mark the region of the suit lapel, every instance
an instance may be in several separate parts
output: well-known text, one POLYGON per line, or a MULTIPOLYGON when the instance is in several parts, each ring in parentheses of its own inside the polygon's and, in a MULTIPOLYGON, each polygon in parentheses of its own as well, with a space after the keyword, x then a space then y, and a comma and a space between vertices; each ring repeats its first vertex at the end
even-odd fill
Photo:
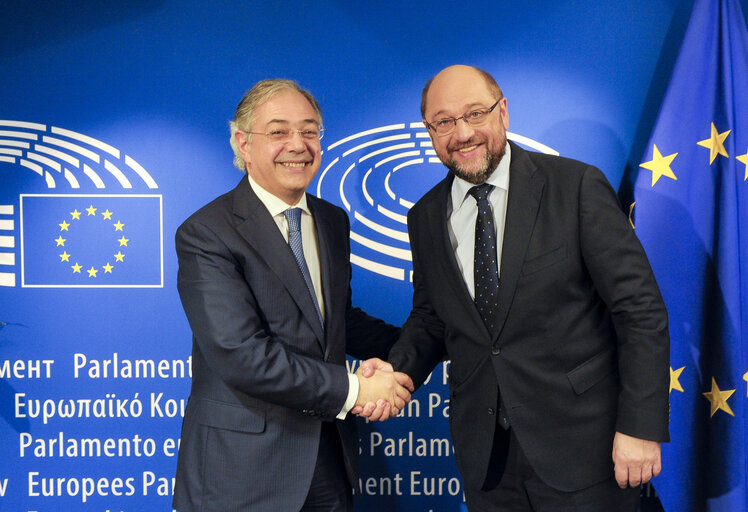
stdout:
POLYGON ((427 213, 427 218, 438 219, 438 222, 426 222, 430 229, 431 245, 435 251, 431 259, 442 264, 442 273, 446 278, 447 285, 452 290, 445 292, 457 299, 456 303, 461 305, 472 323, 480 326, 488 340, 490 334, 477 309, 460 270, 456 255, 450 241, 448 229, 447 206, 450 200, 450 194, 454 176, 450 173, 439 185, 440 189, 434 200, 429 203, 427 213))
POLYGON ((502 250, 500 284, 499 290, 500 306, 496 332, 493 333, 495 342, 498 338, 506 320, 516 288, 522 265, 534 227, 545 183, 543 176, 539 173, 526 152, 512 143, 512 150, 508 199, 505 227, 502 250))
MULTIPOLYGON (((317 202, 317 198, 307 194, 307 203, 313 216, 317 235, 318 251, 320 266, 322 293, 325 306, 325 336, 330 330, 329 322, 335 321, 329 313, 334 310, 334 297, 339 297, 337 277, 341 274, 340 270, 345 268, 346 261, 333 261, 333 258, 342 252, 334 250, 333 245, 336 241, 334 234, 334 228, 331 223, 329 216, 323 214, 317 202)), ((326 357, 331 348, 329 343, 323 343, 326 357)))
POLYGON ((244 178, 234 190, 234 200, 233 211, 238 218, 237 229, 247 242, 254 247, 259 256, 284 285, 292 298, 312 328, 321 345, 324 346, 324 333, 319 321, 316 309, 293 254, 267 209, 252 190, 247 180, 244 178))

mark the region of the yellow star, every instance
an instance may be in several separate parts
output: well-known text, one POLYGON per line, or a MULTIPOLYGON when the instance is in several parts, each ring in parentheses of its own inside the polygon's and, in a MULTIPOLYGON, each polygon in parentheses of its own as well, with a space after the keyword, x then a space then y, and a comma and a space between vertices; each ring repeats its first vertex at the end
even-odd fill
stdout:
POLYGON ((80 220, 80 216, 82 212, 80 212, 76 209, 72 212, 70 212, 72 219, 76 220, 80 220))
POLYGON ((129 241, 130 240, 124 237, 119 238, 118 241, 120 244, 120 246, 127 246, 127 244, 129 241))
POLYGON ((60 236, 54 241, 58 244, 55 246, 64 246, 66 239, 65 239, 60 236))
POLYGON ((667 156, 663 156, 655 144, 653 150, 653 159, 647 162, 641 164, 639 166, 652 171, 652 188, 656 184, 660 177, 665 176, 674 180, 677 180, 677 178, 671 169, 670 166, 678 153, 674 153, 667 156))
MULTIPOLYGON (((743 376, 743 380, 747 382, 748 382, 748 372, 746 372, 743 376)), ((747 387, 747 397, 748 395, 748 385, 747 387)))
POLYGON ((89 213, 86 215, 90 216, 95 215, 95 213, 97 210, 97 208, 94 208, 92 205, 88 207, 90 208, 86 208, 86 211, 89 213))
POLYGON ((70 256, 65 250, 63 253, 59 255, 61 258, 61 262, 69 262, 69 258, 70 256))
POLYGON ((72 270, 73 268, 73 273, 81 273, 81 268, 83 267, 76 262, 75 265, 71 266, 72 270))
POLYGON ((68 229, 70 225, 65 221, 61 222, 63 223, 57 224, 61 227, 61 231, 69 231, 69 229, 68 229))
POLYGON ((110 212, 108 209, 103 212, 102 213, 103 218, 107 220, 111 220, 111 216, 113 215, 113 212, 110 212))
POLYGON ((118 252, 118 253, 114 255, 116 262, 123 262, 124 258, 125 255, 121 253, 121 251, 118 252))
POLYGON ((744 181, 748 180, 748 152, 747 150, 746 154, 740 155, 735 157, 738 161, 742 163, 746 166, 745 170, 745 174, 744 181))
POLYGON ((118 220, 116 224, 114 224, 115 228, 115 231, 122 231, 124 226, 124 224, 123 224, 118 220))
POLYGON ((710 138, 700 141, 696 144, 700 146, 710 149, 710 165, 712 164, 718 154, 728 158, 728 154, 725 149, 724 142, 731 130, 721 133, 718 132, 713 122, 711 124, 711 133, 710 138))
POLYGON ((716 381, 713 376, 712 383, 711 392, 703 393, 703 395, 711 402, 711 410, 710 417, 713 417, 718 410, 722 410, 732 416, 735 416, 727 401, 731 395, 735 392, 735 389, 726 391, 721 391, 718 387, 716 381))
POLYGON ((91 268, 87 270, 89 277, 97 277, 97 274, 98 270, 93 267, 91 267, 91 268))
POLYGON ((112 273, 112 268, 114 267, 107 262, 107 264, 103 266, 104 272, 107 273, 112 273))
POLYGON ((682 367, 674 371, 670 366, 670 393, 674 389, 681 392, 685 392, 679 381, 679 378, 682 372, 684 371, 685 367, 682 367))

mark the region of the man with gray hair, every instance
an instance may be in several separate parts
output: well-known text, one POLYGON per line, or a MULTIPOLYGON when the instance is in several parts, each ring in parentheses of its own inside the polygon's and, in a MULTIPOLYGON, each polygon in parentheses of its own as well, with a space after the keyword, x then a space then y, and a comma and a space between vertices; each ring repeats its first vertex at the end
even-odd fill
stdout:
POLYGON ((290 80, 264 80, 255 85, 243 98, 230 125, 236 165, 247 173, 236 187, 199 210, 182 224, 175 235, 179 264, 178 291, 193 334, 193 384, 183 423, 173 504, 180 512, 211 511, 259 512, 296 511, 352 511, 351 489, 358 482, 358 438, 354 417, 348 413, 354 406, 379 402, 374 417, 396 414, 410 398, 411 380, 403 374, 379 372, 369 378, 346 373, 345 353, 358 358, 385 357, 400 331, 351 305, 348 217, 343 210, 305 192, 320 166, 322 123, 320 108, 312 95, 290 80))

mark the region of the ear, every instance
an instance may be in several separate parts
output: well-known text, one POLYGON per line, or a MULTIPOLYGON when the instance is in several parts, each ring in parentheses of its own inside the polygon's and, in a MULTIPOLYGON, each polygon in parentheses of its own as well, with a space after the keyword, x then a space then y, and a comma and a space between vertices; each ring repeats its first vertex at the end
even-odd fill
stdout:
POLYGON ((505 130, 509 130, 509 124, 508 105, 507 98, 505 97, 500 100, 500 102, 497 108, 499 108, 503 125, 505 130))
POLYGON ((239 152, 243 159, 247 168, 249 168, 250 162, 250 158, 249 145, 252 143, 248 139, 247 133, 237 130, 234 135, 235 142, 239 152))

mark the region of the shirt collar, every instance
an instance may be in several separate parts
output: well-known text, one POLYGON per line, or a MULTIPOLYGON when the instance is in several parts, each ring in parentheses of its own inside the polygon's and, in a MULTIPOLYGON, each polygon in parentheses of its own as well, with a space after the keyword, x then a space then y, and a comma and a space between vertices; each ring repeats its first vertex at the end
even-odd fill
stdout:
MULTIPOLYGON (((508 191, 509 181, 509 172, 511 157, 511 147, 507 141, 505 148, 505 153, 496 169, 486 182, 498 188, 508 191)), ((469 190, 475 185, 455 176, 451 190, 452 205, 455 210, 461 207, 468 194, 469 190)))
POLYGON ((290 205, 281 199, 269 192, 252 179, 249 173, 247 172, 248 181, 253 191, 264 205, 272 216, 283 214, 287 209, 296 207, 301 208, 303 212, 311 215, 307 202, 306 194, 303 194, 299 202, 295 205, 290 205))

